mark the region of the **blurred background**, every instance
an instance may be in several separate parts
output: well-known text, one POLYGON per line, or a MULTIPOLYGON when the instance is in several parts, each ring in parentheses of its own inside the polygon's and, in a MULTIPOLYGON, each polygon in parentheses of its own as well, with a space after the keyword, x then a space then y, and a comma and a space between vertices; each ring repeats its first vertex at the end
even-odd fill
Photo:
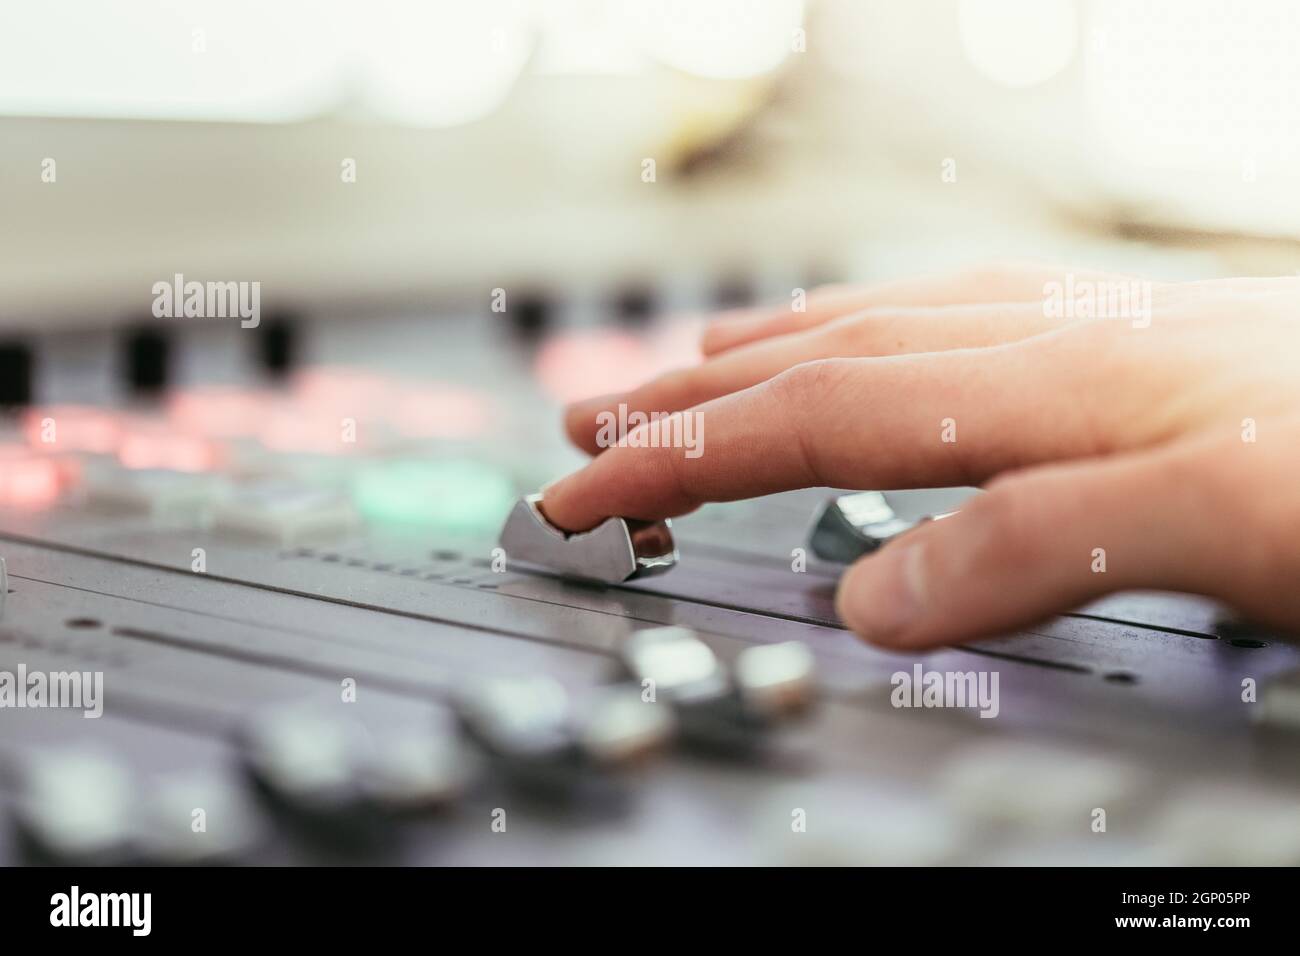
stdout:
POLYGON ((1291 271, 1300 222, 1299 9, 1287 0, 657 0, 478 0, 474 3, 318 0, 54 0, 0 9, 0 321, 6 328, 111 322, 148 309, 151 283, 169 275, 261 281, 264 307, 484 304, 496 286, 637 309, 672 292, 737 301, 833 279, 863 279, 1004 255, 1026 255, 1182 275, 1291 271))
MULTIPOLYGON (((959 267, 998 257, 1026 257, 1175 278, 1294 272, 1300 229, 1300 8, 1286 0, 913 0, 478 0, 474 3, 317 0, 57 0, 0 9, 0 407, 56 403, 120 404, 194 386, 255 384, 307 372, 305 396, 378 394, 375 381, 326 370, 358 363, 456 388, 526 379, 528 395, 507 400, 533 414, 522 433, 556 438, 555 405, 630 385, 695 358, 700 318, 713 309, 762 301, 789 303, 797 289, 959 267), (154 317, 154 284, 180 274, 188 281, 260 283, 261 325, 154 317)), ((455 437, 489 419, 482 396, 453 391, 440 400, 455 437)), ((543 474, 572 465, 558 440, 543 474)))

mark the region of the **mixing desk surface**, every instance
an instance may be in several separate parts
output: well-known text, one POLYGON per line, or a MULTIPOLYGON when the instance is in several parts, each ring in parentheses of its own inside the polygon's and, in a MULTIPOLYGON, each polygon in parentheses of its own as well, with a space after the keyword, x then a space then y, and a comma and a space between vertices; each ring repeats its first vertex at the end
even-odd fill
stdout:
MULTIPOLYGON (((821 561, 807 545, 815 514, 835 493, 822 488, 704 509, 673 523, 679 560, 671 572, 603 587, 512 561, 496 537, 515 500, 581 460, 559 442, 556 405, 568 381, 626 363, 647 369, 674 349, 674 334, 573 333, 503 351, 430 321, 313 324, 300 369, 277 384, 247 381, 227 331, 174 342, 161 390, 148 401, 104 387, 94 343, 51 342, 42 385, 0 434, 0 549, 8 584, 0 587, 0 697, 5 707, 2 860, 509 863, 1300 862, 1300 786, 1293 733, 1300 718, 1300 652, 1198 598, 1147 593, 1114 596, 1029 630, 922 656, 887 654, 860 643, 835 620, 836 565, 821 561)), ((916 515, 945 510, 951 492, 888 492, 894 511, 916 515)))

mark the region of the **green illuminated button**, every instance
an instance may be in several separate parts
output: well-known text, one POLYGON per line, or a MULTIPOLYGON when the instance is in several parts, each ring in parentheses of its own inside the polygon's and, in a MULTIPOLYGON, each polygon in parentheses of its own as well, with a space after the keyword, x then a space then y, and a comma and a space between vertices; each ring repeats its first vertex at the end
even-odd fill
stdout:
POLYGON ((447 531, 472 532, 496 530, 513 503, 516 491, 504 472, 481 462, 465 459, 386 462, 363 470, 354 482, 353 495, 357 507, 367 519, 382 523, 416 524, 447 531))

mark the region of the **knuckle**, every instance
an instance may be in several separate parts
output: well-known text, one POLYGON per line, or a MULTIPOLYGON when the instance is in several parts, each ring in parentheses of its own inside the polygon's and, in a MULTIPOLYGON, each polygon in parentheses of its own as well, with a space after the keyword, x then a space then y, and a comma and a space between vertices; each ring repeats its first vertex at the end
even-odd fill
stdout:
POLYGON ((800 407, 823 396, 841 380, 844 366, 844 359, 817 359, 792 366, 772 379, 771 386, 775 398, 783 405, 788 404, 800 407))
POLYGON ((854 355, 872 352, 876 343, 888 327, 888 316, 893 315, 888 310, 876 307, 848 314, 827 323, 818 334, 823 347, 838 355, 854 355))
POLYGON ((682 368, 672 370, 664 373, 646 386, 638 390, 639 395, 643 396, 647 393, 675 398, 689 393, 697 376, 695 370, 682 368))
POLYGON ((1025 475, 1013 474, 996 478, 986 486, 986 490, 963 509, 973 538, 968 554, 973 561, 995 560, 1003 565, 1022 566, 1032 565, 1043 557, 1044 541, 1053 536, 1045 534, 1042 503, 1047 497, 1036 493, 1035 480, 1025 475))
POLYGON ((1157 476, 1158 484, 1179 496, 1179 514, 1214 515, 1218 519, 1195 536, 1206 565, 1218 566, 1219 583, 1230 580, 1238 590, 1247 591, 1262 584, 1266 586, 1293 581, 1300 570, 1300 559, 1290 530, 1300 524, 1300 495, 1279 492, 1274 475, 1289 468, 1293 460, 1289 454, 1261 461, 1243 450, 1247 447, 1235 439, 1198 449, 1193 453, 1173 454, 1163 463, 1157 476), (1222 528, 1230 528, 1236 543, 1223 540, 1222 528), (1258 507, 1259 500, 1270 500, 1268 509, 1258 507), (1222 560, 1225 554, 1231 554, 1231 560, 1222 560))

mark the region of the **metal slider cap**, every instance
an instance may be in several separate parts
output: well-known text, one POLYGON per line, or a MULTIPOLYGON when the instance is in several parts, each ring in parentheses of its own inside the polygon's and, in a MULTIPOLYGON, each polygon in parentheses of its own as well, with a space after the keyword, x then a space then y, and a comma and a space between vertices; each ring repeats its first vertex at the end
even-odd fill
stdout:
POLYGON ((498 541, 510 560, 543 567, 573 577, 608 584, 615 584, 664 573, 674 567, 678 559, 669 521, 648 522, 616 517, 607 519, 591 531, 568 533, 553 526, 540 511, 541 494, 531 494, 517 501, 505 522, 498 541))
POLYGON ((928 521, 949 517, 955 510, 908 519, 896 514, 884 495, 876 490, 839 496, 825 503, 815 515, 809 537, 809 545, 814 554, 823 560, 839 563, 850 563, 878 549, 904 533, 928 521))

